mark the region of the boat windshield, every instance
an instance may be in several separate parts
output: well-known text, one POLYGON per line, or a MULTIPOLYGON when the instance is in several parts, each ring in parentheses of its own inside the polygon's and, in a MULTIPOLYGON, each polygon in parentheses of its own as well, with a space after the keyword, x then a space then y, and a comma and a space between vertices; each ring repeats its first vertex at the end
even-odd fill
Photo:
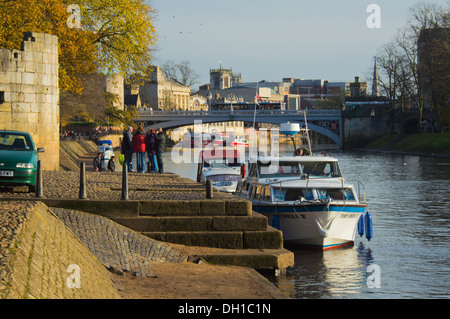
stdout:
POLYGON ((331 199, 333 200, 337 200, 356 201, 355 197, 351 188, 344 188, 322 189, 307 189, 293 188, 273 187, 273 193, 274 201, 278 202, 289 201, 294 201, 298 200, 302 198, 305 200, 327 200, 331 199))
POLYGON ((286 161, 282 161, 278 162, 259 162, 259 178, 271 178, 291 176, 298 176, 305 174, 310 176, 331 177, 340 177, 342 176, 341 172, 339 168, 338 162, 332 161, 310 161, 306 162, 286 161))
POLYGON ((289 176, 301 176, 301 170, 298 162, 285 162, 281 161, 279 162, 271 162, 265 163, 259 162, 259 178, 269 178, 289 176))
POLYGON ((221 174, 219 175, 215 175, 207 176, 206 178, 207 180, 211 180, 212 182, 225 181, 241 181, 242 179, 240 175, 233 175, 225 174, 221 174))
POLYGON ((310 176, 333 177, 341 177, 342 175, 339 166, 337 162, 329 161, 331 162, 323 161, 319 161, 315 162, 313 161, 311 162, 302 162, 301 165, 303 173, 310 176))
POLYGON ((204 165, 204 167, 219 168, 232 167, 237 166, 235 167, 240 166, 240 164, 236 158, 213 158, 215 159, 211 159, 205 160, 204 165))

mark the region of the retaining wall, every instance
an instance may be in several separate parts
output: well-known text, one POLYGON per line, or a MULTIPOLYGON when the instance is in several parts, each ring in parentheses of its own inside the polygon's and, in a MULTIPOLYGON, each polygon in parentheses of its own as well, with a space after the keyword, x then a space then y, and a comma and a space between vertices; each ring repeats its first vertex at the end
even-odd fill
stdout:
MULTIPOLYGON (((14 219, 15 209, 26 210, 26 217, 13 233, 10 245, 0 257, 4 261, 0 262, 0 272, 3 276, 0 281, 0 297, 7 299, 27 299, 31 298, 48 299, 80 299, 84 298, 91 299, 114 299, 120 297, 113 285, 109 272, 103 265, 43 203, 35 201, 32 205, 15 202, 9 209, 14 219)), ((0 219, 0 226, 7 228, 4 221, 0 219)))

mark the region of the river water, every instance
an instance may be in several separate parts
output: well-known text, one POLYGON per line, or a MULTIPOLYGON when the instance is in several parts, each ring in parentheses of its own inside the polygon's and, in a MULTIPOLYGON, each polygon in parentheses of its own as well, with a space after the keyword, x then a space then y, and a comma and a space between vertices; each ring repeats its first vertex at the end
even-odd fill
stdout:
MULTIPOLYGON (((311 298, 387 299, 393 298, 402 299, 419 298, 434 299, 450 297, 450 254, 449 250, 450 228, 450 159, 362 152, 350 152, 330 151, 329 155, 339 158, 342 172, 347 179, 361 181, 365 185, 366 197, 373 220, 374 237, 369 241, 364 237, 356 235, 354 247, 322 252, 296 249, 291 247, 285 247, 295 253, 295 265, 287 269, 286 275, 266 277, 292 299, 311 298)), ((196 164, 173 164, 170 153, 165 153, 165 170, 195 180, 196 164)))

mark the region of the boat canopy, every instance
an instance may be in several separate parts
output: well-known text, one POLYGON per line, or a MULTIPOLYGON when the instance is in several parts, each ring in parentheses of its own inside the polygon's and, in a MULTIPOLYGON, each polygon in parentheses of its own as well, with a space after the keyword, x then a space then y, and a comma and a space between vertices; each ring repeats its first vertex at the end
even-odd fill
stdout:
POLYGON ((278 178, 300 176, 306 175, 310 177, 342 177, 342 176, 337 159, 330 157, 300 156, 291 156, 287 157, 269 157, 259 158, 257 162, 257 166, 254 165, 250 168, 249 177, 262 178, 278 178))
POLYGON ((97 143, 100 145, 107 144, 112 145, 112 141, 110 140, 101 140, 97 143))

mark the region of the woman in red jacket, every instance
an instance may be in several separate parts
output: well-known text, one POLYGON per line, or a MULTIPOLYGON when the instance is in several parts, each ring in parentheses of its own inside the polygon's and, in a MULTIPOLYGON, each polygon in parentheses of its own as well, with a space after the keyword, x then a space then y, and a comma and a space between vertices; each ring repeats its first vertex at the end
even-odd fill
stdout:
POLYGON ((141 173, 145 172, 145 165, 146 143, 146 137, 144 132, 142 128, 140 127, 139 127, 136 133, 133 137, 133 150, 136 154, 137 168, 137 173, 141 173))

